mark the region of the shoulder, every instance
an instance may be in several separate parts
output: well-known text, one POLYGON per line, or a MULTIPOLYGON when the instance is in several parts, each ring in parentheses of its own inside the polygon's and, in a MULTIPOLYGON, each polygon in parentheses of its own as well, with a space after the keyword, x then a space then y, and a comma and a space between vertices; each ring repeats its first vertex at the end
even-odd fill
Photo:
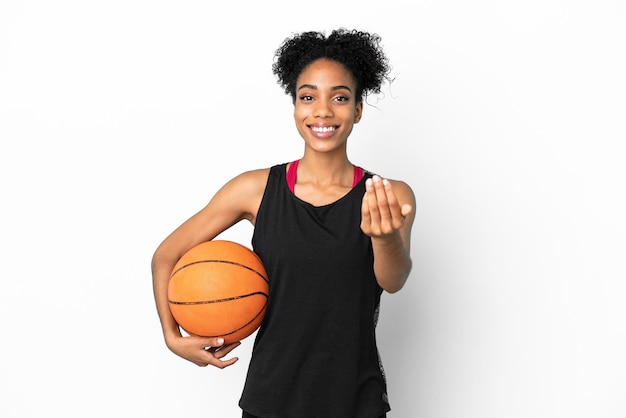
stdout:
POLYGON ((415 215, 416 202, 416 198, 414 193, 412 189, 406 182, 399 180, 388 179, 392 186, 397 198, 400 205, 410 205, 413 209, 412 214, 415 215))
POLYGON ((255 169, 243 172, 231 180, 231 182, 235 182, 241 186, 247 185, 252 186, 257 186, 260 184, 264 185, 267 181, 271 168, 262 168, 258 169, 255 169))
POLYGON ((262 168, 243 172, 233 178, 224 185, 218 193, 224 193, 229 194, 246 199, 263 193, 265 188, 270 171, 270 168, 262 168))
POLYGON ((233 178, 220 188, 209 204, 224 213, 233 212, 232 216, 253 220, 256 216, 257 211, 263 196, 271 168, 262 168, 243 172, 233 178))
POLYGON ((403 196, 408 199, 414 201, 415 199, 414 193, 411 187, 405 182, 401 180, 387 179, 392 185, 399 197, 403 196))

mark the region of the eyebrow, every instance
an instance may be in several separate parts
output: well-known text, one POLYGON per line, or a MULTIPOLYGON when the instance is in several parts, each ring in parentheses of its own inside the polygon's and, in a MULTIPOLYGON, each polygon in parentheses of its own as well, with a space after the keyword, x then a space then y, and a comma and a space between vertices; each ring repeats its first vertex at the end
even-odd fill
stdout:
MULTIPOLYGON (((342 85, 338 85, 331 88, 331 90, 335 91, 338 90, 348 90, 352 94, 352 90, 347 86, 342 85)), ((297 91, 300 91, 301 89, 308 88, 316 90, 318 89, 316 85, 308 84, 304 84, 299 87, 298 87, 297 91)))

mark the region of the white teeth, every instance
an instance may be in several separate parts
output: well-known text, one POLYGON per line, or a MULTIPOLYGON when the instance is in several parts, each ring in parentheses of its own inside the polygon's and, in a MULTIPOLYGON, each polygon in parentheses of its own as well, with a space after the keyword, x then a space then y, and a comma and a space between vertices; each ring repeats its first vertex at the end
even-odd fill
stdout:
POLYGON ((332 131, 336 130, 335 129, 334 127, 312 127, 312 129, 314 132, 325 133, 332 131))

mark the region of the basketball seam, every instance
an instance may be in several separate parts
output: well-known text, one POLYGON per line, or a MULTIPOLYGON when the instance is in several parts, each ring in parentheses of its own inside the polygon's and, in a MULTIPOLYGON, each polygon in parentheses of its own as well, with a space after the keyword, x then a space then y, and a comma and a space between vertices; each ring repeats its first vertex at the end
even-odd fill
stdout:
MULTIPOLYGON (((260 315, 264 313, 264 312, 266 308, 265 306, 251 319, 245 324, 241 326, 241 327, 229 332, 222 334, 218 336, 223 336, 225 337, 236 333, 244 329, 254 322, 260 315)), ((211 336, 212 335, 207 335, 204 337, 214 337, 218 335, 215 335, 211 336)))
POLYGON ((218 299, 203 301, 190 301, 186 302, 182 301, 177 301, 169 300, 170 304, 181 305, 195 305, 208 304, 226 302, 240 299, 252 296, 258 295, 262 295, 268 298, 268 294, 261 292, 254 292, 250 293, 226 298, 218 299))
POLYGON ((250 321, 239 328, 224 335, 225 336, 231 335, 237 332, 242 330, 247 327, 251 324, 265 311, 266 307, 265 305, 250 321))
POLYGON ((203 263, 220 263, 229 264, 237 266, 242 267, 255 273, 260 277, 267 283, 269 284, 269 279, 256 270, 244 264, 236 262, 225 260, 216 260, 210 259, 208 260, 202 260, 191 262, 180 267, 173 272, 170 277, 171 278, 177 273, 183 269, 192 265, 203 263))

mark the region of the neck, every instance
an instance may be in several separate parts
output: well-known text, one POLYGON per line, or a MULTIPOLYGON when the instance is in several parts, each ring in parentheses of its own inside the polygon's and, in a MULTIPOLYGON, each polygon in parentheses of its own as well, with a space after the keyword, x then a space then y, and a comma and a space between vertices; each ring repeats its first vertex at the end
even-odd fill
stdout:
POLYGON ((341 158, 337 156, 321 155, 310 155, 305 154, 301 159, 298 166, 298 182, 309 182, 314 184, 325 185, 334 184, 348 187, 352 186, 354 167, 345 154, 341 158))

